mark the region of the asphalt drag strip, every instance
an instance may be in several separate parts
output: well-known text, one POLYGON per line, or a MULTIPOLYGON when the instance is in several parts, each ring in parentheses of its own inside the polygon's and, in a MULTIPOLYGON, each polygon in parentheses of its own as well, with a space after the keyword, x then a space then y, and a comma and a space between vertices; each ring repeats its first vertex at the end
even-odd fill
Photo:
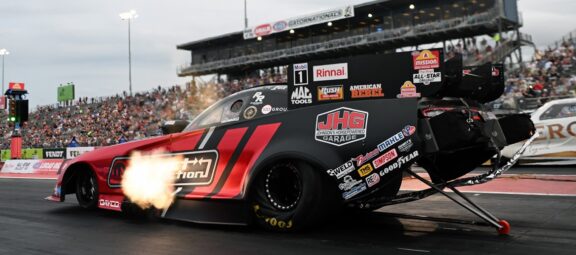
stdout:
POLYGON ((474 216, 442 196, 435 195, 421 201, 386 207, 375 212, 361 213, 349 213, 309 231, 292 234, 270 233, 249 227, 237 227, 206 225, 160 220, 145 221, 128 218, 119 213, 101 210, 87 211, 78 207, 74 196, 67 196, 66 203, 55 203, 42 200, 52 191, 54 181, 42 180, 0 179, 0 254, 233 254, 425 254, 572 254, 576 247, 576 223, 575 219, 576 197, 526 196, 491 194, 470 194, 472 199, 512 225, 510 236, 500 236, 490 227, 409 219, 393 216, 398 213, 467 220, 478 220, 474 216))

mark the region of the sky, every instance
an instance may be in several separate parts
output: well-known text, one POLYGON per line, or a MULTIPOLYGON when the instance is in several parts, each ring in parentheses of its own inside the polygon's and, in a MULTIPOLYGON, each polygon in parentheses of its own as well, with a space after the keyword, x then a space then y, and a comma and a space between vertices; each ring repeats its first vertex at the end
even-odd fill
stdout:
MULTIPOLYGON (((144 91, 159 86, 170 86, 176 84, 183 84, 191 78, 177 78, 177 68, 190 61, 189 52, 176 49, 176 45, 226 33, 241 31, 244 24, 243 0, 165 0, 161 1, 143 0, 86 0, 82 1, 66 0, 3 0, 0 6, 0 48, 8 48, 10 55, 5 56, 5 88, 11 82, 24 82, 28 91, 31 109, 38 105, 56 104, 57 85, 72 82, 76 85, 76 97, 92 97, 116 95, 128 90, 128 26, 126 21, 120 19, 119 13, 134 9, 140 16, 131 23, 133 92, 144 91)), ((537 45, 542 46, 548 45, 576 28, 575 16, 576 0, 518 0, 524 23, 521 31, 532 35, 537 45)), ((248 0, 248 16, 250 26, 346 5, 364 3, 368 0, 292 0, 288 1, 268 0, 248 0)))

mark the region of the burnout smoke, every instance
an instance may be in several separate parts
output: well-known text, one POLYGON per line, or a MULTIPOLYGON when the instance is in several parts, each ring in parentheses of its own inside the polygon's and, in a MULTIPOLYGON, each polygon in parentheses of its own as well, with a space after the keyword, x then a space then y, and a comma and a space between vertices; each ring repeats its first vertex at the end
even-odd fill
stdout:
POLYGON ((169 207, 174 199, 174 184, 177 172, 182 165, 182 156, 166 156, 164 150, 157 150, 149 153, 139 152, 133 152, 130 158, 129 164, 124 173, 122 180, 122 188, 124 193, 130 201, 136 204, 143 209, 154 207, 160 209, 165 209, 169 207))

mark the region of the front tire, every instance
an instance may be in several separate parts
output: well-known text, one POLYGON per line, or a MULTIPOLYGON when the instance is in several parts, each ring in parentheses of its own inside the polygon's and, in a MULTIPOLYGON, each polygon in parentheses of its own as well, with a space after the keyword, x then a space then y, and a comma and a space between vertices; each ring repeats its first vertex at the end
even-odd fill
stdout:
POLYGON ((98 202, 98 186, 96 178, 93 172, 89 170, 85 170, 78 172, 76 179, 76 196, 79 204, 82 208, 89 209, 93 209, 97 208, 98 202))
POLYGON ((314 169, 307 163, 295 161, 283 161, 275 164, 261 171, 254 182, 252 200, 252 212, 255 219, 256 223, 265 229, 276 231, 294 231, 321 221, 326 218, 326 213, 333 209, 338 197, 333 191, 334 189, 320 172, 314 169))

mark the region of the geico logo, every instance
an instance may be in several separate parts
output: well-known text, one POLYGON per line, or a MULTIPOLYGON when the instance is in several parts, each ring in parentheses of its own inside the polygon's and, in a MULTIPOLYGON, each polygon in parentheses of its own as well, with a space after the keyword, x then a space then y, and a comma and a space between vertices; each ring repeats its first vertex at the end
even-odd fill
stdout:
POLYGON ((121 202, 108 200, 102 199, 99 200, 99 205, 101 206, 115 208, 120 208, 120 203, 121 202))
POLYGON ((542 135, 536 139, 540 140, 548 138, 549 139, 563 139, 568 137, 569 136, 576 137, 576 121, 572 122, 565 126, 561 124, 553 124, 545 126, 536 126, 536 130, 542 135))

